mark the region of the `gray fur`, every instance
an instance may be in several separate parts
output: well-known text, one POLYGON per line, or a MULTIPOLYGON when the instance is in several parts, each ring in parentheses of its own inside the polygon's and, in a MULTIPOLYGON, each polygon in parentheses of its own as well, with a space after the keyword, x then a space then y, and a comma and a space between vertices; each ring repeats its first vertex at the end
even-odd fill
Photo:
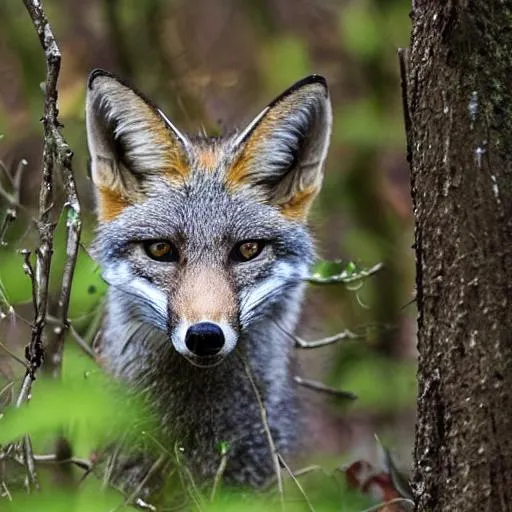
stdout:
MULTIPOLYGON (((125 208, 121 214, 109 222, 100 223, 93 251, 110 285, 101 351, 111 371, 145 393, 158 415, 163 437, 170 451, 176 442, 183 446, 185 463, 200 480, 213 478, 221 459, 216 445, 223 440, 230 444, 225 480, 232 483, 260 486, 273 475, 273 467, 257 401, 243 367, 243 361, 247 361, 264 400, 273 437, 280 452, 285 456, 296 451, 301 424, 293 378, 293 341, 289 335, 296 327, 304 290, 304 281, 314 257, 313 245, 305 224, 283 217, 277 205, 256 200, 249 186, 233 192, 224 181, 226 170, 233 161, 233 138, 215 141, 203 140, 200 145, 215 144, 225 149, 215 170, 206 172, 193 166, 187 182, 180 185, 157 181, 145 191, 145 199, 125 208), (180 320, 176 315, 173 301, 185 273, 197 266, 205 266, 224 274, 237 300, 237 315, 231 326, 239 336, 236 346, 216 367, 196 368, 175 350, 171 338, 180 320), (150 260, 141 248, 141 242, 150 239, 171 240, 180 252, 180 262, 164 263, 150 260), (237 241, 260 238, 269 241, 260 255, 250 262, 234 264, 227 257, 237 241)), ((214 298, 214 290, 204 290, 205 294, 214 298)))

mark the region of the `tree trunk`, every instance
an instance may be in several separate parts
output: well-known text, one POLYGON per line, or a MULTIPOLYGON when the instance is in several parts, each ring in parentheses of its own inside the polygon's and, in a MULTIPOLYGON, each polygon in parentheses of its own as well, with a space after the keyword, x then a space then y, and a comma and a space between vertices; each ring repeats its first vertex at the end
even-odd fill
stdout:
POLYGON ((414 491, 417 502, 416 511, 498 512, 512 510, 512 11, 512 0, 415 0, 413 4, 413 30, 408 62, 408 129, 415 222, 417 286, 419 370, 418 413, 416 429, 414 491))

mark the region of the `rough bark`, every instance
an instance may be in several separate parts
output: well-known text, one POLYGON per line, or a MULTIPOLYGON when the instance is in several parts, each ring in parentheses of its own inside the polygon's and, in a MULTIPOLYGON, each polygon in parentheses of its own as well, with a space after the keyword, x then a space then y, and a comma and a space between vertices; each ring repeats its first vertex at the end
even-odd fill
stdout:
POLYGON ((512 254, 512 2, 508 0, 456 0, 448 1, 416 0, 413 4, 413 27, 408 70, 409 138, 415 223, 417 281, 419 372, 418 414, 416 432, 414 489, 418 511, 512 511, 512 254))

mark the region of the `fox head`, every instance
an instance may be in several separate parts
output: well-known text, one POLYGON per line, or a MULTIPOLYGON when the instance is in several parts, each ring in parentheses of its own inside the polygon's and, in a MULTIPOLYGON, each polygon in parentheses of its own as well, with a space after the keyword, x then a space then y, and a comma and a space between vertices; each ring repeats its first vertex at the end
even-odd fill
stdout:
MULTIPOLYGON (((191 137, 181 133, 159 109, 132 88, 105 71, 97 70, 90 75, 87 91, 86 117, 92 179, 95 187, 99 223, 95 251, 110 289, 110 305, 117 313, 128 312, 121 321, 147 326, 160 332, 169 350, 175 350, 196 366, 215 366, 254 331, 264 332, 265 324, 273 322, 285 330, 294 330, 305 280, 314 256, 313 246, 306 225, 308 211, 321 186, 324 162, 329 144, 332 116, 325 78, 314 75, 299 81, 274 100, 242 131, 220 138, 191 137)), ((118 343, 139 343, 136 338, 118 343)))

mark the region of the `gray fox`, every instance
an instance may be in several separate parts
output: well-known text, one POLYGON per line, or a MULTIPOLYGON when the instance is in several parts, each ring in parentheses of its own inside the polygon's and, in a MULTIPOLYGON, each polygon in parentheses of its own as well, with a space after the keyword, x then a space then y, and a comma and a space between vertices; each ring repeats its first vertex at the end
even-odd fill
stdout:
POLYGON ((100 350, 109 370, 148 397, 169 447, 179 444, 191 473, 204 481, 214 476, 220 462, 219 442, 229 445, 224 480, 229 483, 261 487, 275 472, 257 397, 245 370, 249 367, 266 409, 270 431, 279 452, 285 456, 298 449, 301 416, 293 379, 293 339, 307 278, 315 251, 306 223, 310 205, 320 189, 333 118, 326 80, 317 74, 302 79, 270 103, 244 130, 217 138, 184 135, 157 107, 125 83, 104 70, 94 70, 88 80, 86 108, 87 136, 97 205, 98 227, 93 250, 109 288, 100 350))

